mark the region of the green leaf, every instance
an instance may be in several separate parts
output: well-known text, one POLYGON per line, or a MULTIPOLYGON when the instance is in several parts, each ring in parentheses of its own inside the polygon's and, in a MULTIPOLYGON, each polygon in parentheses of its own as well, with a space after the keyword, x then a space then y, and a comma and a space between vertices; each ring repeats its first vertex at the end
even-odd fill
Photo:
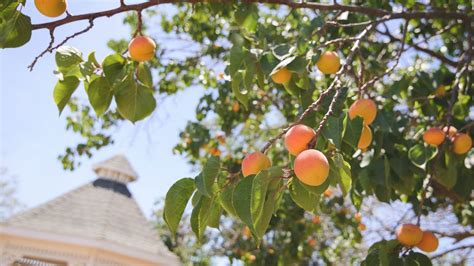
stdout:
POLYGON ((438 163, 440 164, 435 164, 434 178, 440 183, 447 188, 450 189, 456 185, 458 176, 457 163, 455 156, 451 153, 450 152, 446 152, 444 156, 444 162, 438 163))
POLYGON ((288 82, 283 84, 284 87, 287 92, 291 95, 297 97, 299 97, 300 93, 300 89, 296 84, 295 79, 297 79, 298 78, 294 75, 292 75, 291 80, 288 82))
POLYGON ((327 121, 327 123, 325 127, 323 127, 322 133, 325 138, 328 139, 332 140, 332 142, 336 147, 337 149, 341 149, 342 136, 344 129, 344 115, 341 114, 340 117, 338 117, 330 116, 327 121))
POLYGON ((239 72, 236 72, 232 78, 232 84, 231 82, 232 90, 234 95, 241 104, 243 104, 246 109, 248 109, 248 94, 245 90, 245 92, 242 92, 240 89, 242 81, 242 74, 239 70, 239 72))
POLYGON ((89 100, 97 115, 100 116, 105 113, 108 109, 111 103, 113 96, 113 90, 105 77, 98 77, 91 82, 88 88, 87 92, 89 100))
POLYGON ((237 185, 234 191, 233 196, 232 202, 237 215, 250 229, 256 237, 256 233, 253 224, 251 213, 251 197, 253 181, 255 177, 254 175, 249 175, 251 176, 244 177, 237 185))
POLYGON ((18 3, 5 3, 5 9, 0 10, 0 48, 12 48, 19 47, 27 43, 31 38, 31 34, 32 30, 31 25, 31 21, 30 17, 26 16, 20 12, 16 10, 18 3))
POLYGON ((296 178, 292 178, 292 179, 289 185, 290 196, 297 205, 307 211, 312 213, 316 213, 319 209, 320 196, 309 192, 300 181, 296 178))
POLYGON ((359 192, 353 187, 352 187, 350 191, 350 195, 351 201, 357 210, 360 211, 361 206, 363 199, 359 192))
POLYGON ((198 191, 196 191, 196 194, 195 192, 191 199, 192 206, 195 207, 199 201, 202 196, 203 198, 203 195, 198 191))
POLYGON ((351 120, 347 114, 344 120, 344 127, 345 125, 343 136, 343 142, 349 145, 352 149, 356 150, 358 145, 359 139, 362 131, 363 125, 363 120, 362 118, 358 116, 351 120))
POLYGON ((129 120, 134 123, 135 122, 144 119, 152 113, 156 106, 156 101, 153 94, 152 90, 140 84, 137 84, 133 79, 132 75, 129 75, 126 79, 118 84, 116 88, 115 95, 115 100, 117 104, 117 108, 120 114, 125 118, 129 120))
POLYGON ((1 14, 3 14, 6 9, 10 6, 10 8, 15 11, 19 4, 18 0, 3 0, 1 1, 0 2, 0 10, 2 10, 1 14))
POLYGON ((138 66, 136 74, 139 81, 147 87, 149 88, 153 88, 153 80, 151 72, 149 67, 144 63, 139 63, 138 66))
POLYGON ((232 202, 233 194, 235 188, 235 184, 229 184, 221 191, 220 196, 219 194, 221 204, 225 211, 229 214, 235 217, 239 217, 238 216, 232 202))
POLYGON ((82 53, 77 49, 73 47, 67 46, 62 46, 57 49, 55 56, 56 63, 60 72, 64 73, 68 72, 71 68, 75 67, 80 63, 83 61, 82 58, 82 53))
POLYGON ((229 56, 229 68, 228 66, 230 76, 234 79, 234 74, 240 69, 242 64, 244 60, 244 51, 242 46, 234 44, 230 51, 229 56))
POLYGON ((319 59, 319 58, 321 54, 321 49, 317 49, 317 50, 312 49, 308 51, 306 55, 306 59, 311 63, 309 64, 315 65, 319 59))
POLYGON ((307 60, 302 56, 297 56, 286 66, 288 70, 295 73, 302 74, 305 72, 306 72, 306 67, 308 64, 307 60))
POLYGON ((276 65, 270 74, 270 76, 271 76, 277 72, 281 69, 286 67, 296 59, 296 56, 291 56, 286 58, 276 65))
POLYGON ((263 212, 267 194, 267 190, 269 189, 270 182, 276 178, 280 178, 283 174, 283 173, 280 167, 272 167, 267 170, 264 170, 255 176, 252 186, 251 199, 251 213, 252 221, 257 221, 263 212))
POLYGON ((126 59, 119 54, 114 54, 107 56, 103 61, 102 65, 105 76, 109 82, 113 86, 114 86, 116 82, 121 82, 123 78, 127 75, 125 67, 126 61, 126 59))
POLYGON ((437 149, 434 147, 427 147, 420 143, 410 148, 408 152, 408 157, 413 164, 419 167, 424 169, 426 162, 432 158, 433 154, 435 154, 437 149))
POLYGON ((245 62, 246 68, 244 72, 243 70, 243 84, 247 91, 250 91, 252 88, 254 84, 253 82, 255 75, 255 63, 253 59, 249 56, 245 62))
POLYGON ((399 245, 398 241, 391 240, 391 241, 382 240, 375 243, 369 248, 369 253, 365 260, 363 261, 361 265, 369 266, 376 265, 386 266, 393 265, 404 265, 399 263, 401 262, 398 258, 398 253, 393 250, 399 245), (391 264, 396 262, 398 264, 391 264))
POLYGON ((84 62, 79 66, 82 76, 86 78, 87 81, 90 81, 90 76, 92 76, 96 70, 100 67, 100 65, 95 57, 95 52, 91 52, 88 57, 88 61, 84 62))
POLYGON ((273 56, 274 55, 277 59, 281 60, 285 60, 284 59, 290 56, 296 51, 296 47, 291 46, 287 44, 281 44, 276 46, 272 49, 273 56))
POLYGON ((61 114, 66 104, 67 104, 75 90, 76 90, 80 82, 78 78, 74 76, 68 76, 63 79, 64 80, 59 80, 56 85, 54 89, 53 94, 54 101, 58 108, 60 114, 61 114))
POLYGON ((204 166, 202 172, 197 176, 195 180, 197 189, 204 195, 208 197, 211 197, 212 193, 212 187, 214 183, 220 172, 221 162, 220 164, 220 159, 217 157, 210 157, 204 166))
POLYGON ((412 252, 408 257, 412 258, 412 259, 418 263, 418 265, 423 266, 431 266, 432 264, 432 263, 429 257, 428 257, 424 254, 416 252, 412 252))
POLYGON ((256 5, 250 4, 241 4, 234 14, 236 22, 239 24, 249 32, 255 32, 257 28, 258 22, 258 8, 256 5))
POLYGON ((208 223, 210 214, 210 208, 212 204, 212 199, 211 199, 207 197, 201 197, 196 205, 193 209, 191 215, 191 227, 194 233, 195 233, 198 240, 201 241, 208 223))
POLYGON ((334 157, 333 157, 335 169, 333 169, 337 171, 338 175, 339 184, 341 188, 342 192, 344 196, 348 193, 351 187, 352 182, 351 175, 351 167, 349 163, 344 160, 342 155, 339 153, 335 153, 334 157))
POLYGON ((325 182, 318 186, 310 186, 300 182, 300 185, 304 188, 309 192, 318 196, 324 193, 330 185, 332 183, 334 183, 336 177, 333 175, 335 174, 333 170, 332 172, 331 169, 328 177, 325 182))
POLYGON ((280 178, 277 182, 276 189, 269 191, 267 196, 262 209, 263 211, 259 217, 254 222, 255 230, 258 238, 262 238, 264 235, 268 227, 272 217, 278 208, 279 203, 283 195, 283 190, 279 189, 283 186, 283 182, 280 178))
POLYGON ((208 226, 214 228, 219 229, 220 222, 220 218, 222 214, 223 209, 219 203, 217 199, 213 199, 212 203, 211 203, 209 216, 208 221, 208 226))
POLYGON ((165 220, 169 228, 174 236, 185 209, 188 202, 191 196, 195 190, 194 180, 191 178, 183 178, 174 183, 168 191, 165 198, 164 213, 165 220))

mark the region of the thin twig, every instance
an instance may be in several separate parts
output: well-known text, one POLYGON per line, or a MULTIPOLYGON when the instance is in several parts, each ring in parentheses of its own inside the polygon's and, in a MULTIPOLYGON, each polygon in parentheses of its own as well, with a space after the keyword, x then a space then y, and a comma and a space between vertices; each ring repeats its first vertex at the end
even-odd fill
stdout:
POLYGON ((405 44, 406 42, 406 38, 408 30, 409 20, 406 20, 403 30, 402 38, 401 41, 402 41, 401 46, 396 56, 395 62, 393 66, 387 69, 382 75, 376 76, 364 84, 360 89, 361 93, 364 93, 367 88, 367 87, 371 86, 376 82, 393 71, 398 65, 402 54, 404 51, 405 44))
POLYGON ((420 199, 418 208, 419 208, 417 215, 417 221, 416 223, 419 227, 421 220, 422 210, 423 208, 426 196, 428 187, 429 187, 429 179, 427 180, 425 180, 422 187, 421 199, 420 199))
POLYGON ((362 32, 358 34, 356 40, 353 45, 348 56, 346 61, 335 75, 334 79, 330 85, 327 90, 323 91, 316 100, 310 105, 306 109, 298 118, 298 119, 285 128, 277 135, 268 141, 261 149, 262 153, 266 153, 271 146, 278 140, 284 136, 288 130, 295 125, 299 124, 310 114, 318 109, 322 102, 322 99, 326 97, 333 89, 340 85, 340 79, 342 75, 349 69, 349 65, 353 62, 354 55, 359 48, 360 40, 377 25, 378 21, 374 21, 374 22, 366 27, 362 32))
POLYGON ((137 11, 137 26, 136 30, 133 35, 133 37, 136 37, 138 35, 142 35, 142 25, 143 23, 142 18, 142 14, 141 10, 139 11, 137 11))
MULTIPOLYGON (((424 53, 432 57, 437 59, 446 64, 453 67, 456 67, 458 63, 452 60, 447 57, 433 51, 427 48, 422 47, 417 44, 406 44, 410 47, 416 50, 424 53)), ((386 36, 389 38, 391 42, 402 42, 402 40, 394 36, 388 31, 383 32, 378 30, 377 31, 381 34, 386 36)))
POLYGON ((362 26, 366 26, 374 21, 370 20, 368 20, 368 21, 352 23, 341 23, 334 21, 329 21, 328 20, 327 25, 341 28, 356 27, 362 26))
POLYGON ((51 40, 50 44, 49 45, 41 54, 37 56, 34 60, 28 67, 30 71, 32 71, 38 60, 48 52, 51 53, 66 43, 71 39, 76 37, 84 33, 85 33, 93 28, 94 24, 93 20, 89 20, 89 24, 86 28, 67 37, 62 41, 60 43, 53 47, 54 40, 54 36, 53 31, 55 30, 50 30, 51 40))
POLYGON ((363 91, 361 90, 364 83, 365 64, 365 58, 363 58, 363 56, 360 49, 357 52, 360 65, 360 68, 358 76, 358 98, 361 99, 362 97, 363 91))
POLYGON ((474 245, 463 245, 465 246, 454 247, 456 248, 449 249, 443 252, 433 256, 429 259, 435 259, 444 256, 449 253, 457 250, 466 249, 474 249, 474 245))
POLYGON ((332 115, 334 110, 334 106, 340 94, 341 89, 340 82, 336 86, 337 88, 332 100, 328 108, 328 110, 321 120, 317 129, 315 132, 314 140, 314 144, 312 145, 316 146, 317 142, 317 139, 330 116, 332 115))
POLYGON ((49 44, 46 49, 45 49, 37 56, 35 58, 31 64, 27 67, 31 70, 29 71, 32 71, 34 67, 38 60, 48 52, 50 51, 54 44, 55 39, 54 34, 54 29, 50 29, 49 31, 50 35, 50 40, 49 44))

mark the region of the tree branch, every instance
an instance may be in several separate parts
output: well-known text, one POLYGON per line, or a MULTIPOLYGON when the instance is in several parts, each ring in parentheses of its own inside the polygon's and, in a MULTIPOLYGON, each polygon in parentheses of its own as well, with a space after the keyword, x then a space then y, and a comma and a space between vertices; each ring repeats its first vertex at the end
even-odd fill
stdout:
MULTIPOLYGON (((279 139, 283 137, 289 129, 295 125, 299 124, 311 113, 317 110, 322 103, 322 99, 326 97, 332 90, 337 89, 340 85, 340 79, 342 75, 349 69, 349 65, 352 63, 354 56, 356 52, 359 48, 361 39, 367 35, 371 30, 375 28, 380 21, 374 21, 373 23, 368 25, 363 31, 358 34, 355 41, 345 62, 336 74, 332 82, 329 86, 327 90, 323 91, 316 100, 310 105, 306 109, 298 118, 298 119, 285 128, 277 135, 268 141, 261 150, 265 154, 271 146, 279 139)), ((332 110, 328 110, 329 113, 332 110)))
MULTIPOLYGON (((441 61, 442 62, 452 67, 456 67, 458 64, 458 62, 452 60, 434 51, 427 48, 422 47, 417 44, 414 44, 406 43, 409 47, 426 54, 441 61)), ((379 30, 377 30, 377 32, 389 38, 391 42, 402 42, 402 40, 394 36, 388 31, 383 32, 379 30)))
MULTIPOLYGON (((331 4, 327 4, 311 2, 295 2, 291 0, 248 0, 247 3, 260 3, 285 5, 294 9, 303 8, 324 11, 345 11, 362 14, 372 17, 382 17, 390 15, 390 19, 458 19, 465 21, 470 22, 474 19, 465 13, 459 12, 453 12, 437 10, 422 12, 396 12, 392 13, 383 9, 368 7, 351 5, 331 4)), ((140 11, 147 8, 164 4, 213 2, 220 3, 226 3, 229 1, 189 0, 152 0, 143 3, 128 5, 121 1, 120 6, 114 9, 78 15, 71 15, 59 20, 50 22, 32 25, 32 30, 45 29, 53 29, 60 26, 74 22, 84 20, 94 20, 101 17, 110 17, 117 14, 130 11, 140 11)))
POLYGON ((453 191, 448 189, 438 182, 432 178, 431 178, 429 182, 429 185, 433 187, 436 191, 445 195, 455 202, 457 202, 458 203, 463 201, 462 197, 453 191))
POLYGON ((29 68, 31 72, 32 71, 34 67, 38 60, 48 52, 51 51, 52 48, 54 44, 55 40, 54 33, 54 29, 50 29, 49 31, 50 35, 50 40, 49 44, 46 49, 43 50, 40 54, 35 57, 33 61, 28 67, 28 70, 29 68))
POLYGON ((474 249, 474 245, 464 245, 466 246, 461 246, 450 249, 443 252, 439 254, 433 256, 429 259, 435 259, 443 256, 449 253, 457 250, 466 249, 474 249))
POLYGON ((39 55, 38 55, 28 67, 29 70, 32 71, 38 60, 48 52, 51 53, 58 48, 63 45, 68 41, 71 39, 76 37, 88 31, 93 28, 94 24, 93 20, 89 20, 89 24, 86 28, 67 37, 62 41, 60 43, 53 47, 54 41, 55 40, 54 35, 54 29, 50 29, 50 32, 51 40, 47 48, 39 55))
MULTIPOLYGON (((402 39, 400 40, 401 42, 401 46, 396 56, 395 62, 393 66, 389 68, 381 75, 380 76, 376 76, 364 84, 362 86, 359 90, 362 95, 367 88, 367 87, 371 86, 376 82, 393 71, 396 68, 399 63, 401 56, 404 51, 405 43, 408 30, 408 28, 409 20, 406 20, 406 22, 403 28, 402 39)), ((388 33, 388 29, 387 27, 387 31, 388 33)))
POLYGON ((474 237, 474 232, 467 231, 463 232, 458 232, 449 234, 449 233, 442 232, 430 230, 434 233, 442 236, 443 237, 451 238, 455 239, 455 243, 457 243, 467 238, 474 237))

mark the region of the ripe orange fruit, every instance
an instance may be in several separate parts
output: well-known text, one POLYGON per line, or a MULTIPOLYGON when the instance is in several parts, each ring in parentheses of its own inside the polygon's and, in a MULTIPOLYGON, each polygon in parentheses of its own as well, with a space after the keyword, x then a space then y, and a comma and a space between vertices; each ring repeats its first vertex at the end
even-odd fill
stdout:
POLYGON ((373 136, 372 137, 372 132, 369 126, 368 125, 364 125, 360 136, 358 144, 358 148, 362 150, 365 149, 371 144, 373 136))
POLYGON ((360 223, 362 219, 362 217, 361 213, 357 213, 354 215, 354 219, 358 222, 360 223))
POLYGON ((332 189, 331 188, 327 188, 323 193, 324 196, 327 197, 331 197, 333 193, 332 189))
POLYGON ((362 223, 361 222, 358 226, 358 228, 361 232, 362 231, 366 230, 366 225, 362 223))
POLYGON ((294 170, 295 174, 300 181, 305 184, 311 186, 318 186, 325 182, 329 174, 329 164, 327 159, 325 155, 319 151, 314 149, 310 149, 302 152, 298 155, 294 161, 294 170))
POLYGON ((151 59, 155 56, 155 52, 156 46, 155 42, 150 38, 146 36, 138 36, 136 37, 130 41, 128 48, 130 56, 132 60, 141 62, 143 61, 147 61, 151 59))
POLYGON ((209 151, 210 154, 214 156, 219 156, 221 155, 221 151, 217 148, 216 147, 212 147, 209 151))
POLYGON ((236 101, 235 101, 232 106, 232 111, 234 112, 238 112, 240 108, 240 104, 236 101))
POLYGON ((216 136, 216 137, 219 143, 221 144, 225 144, 225 137, 223 135, 219 134, 216 136))
POLYGON ((315 239, 311 239, 308 241, 308 245, 312 247, 314 247, 316 244, 317 243, 315 239))
POLYGON ((445 133, 440 128, 434 127, 429 129, 423 134, 423 139, 425 143, 430 144, 428 145, 438 146, 444 142, 445 137, 445 133))
POLYGON ((258 151, 249 154, 243 159, 242 164, 242 173, 244 177, 254 174, 258 174, 261 171, 267 169, 271 166, 271 162, 269 158, 264 154, 258 151))
POLYGON ((61 15, 66 11, 67 5, 67 1, 65 0, 35 0, 34 2, 36 7, 40 13, 46 16, 51 17, 57 17, 61 15))
POLYGON ((340 59, 337 53, 332 51, 324 51, 320 56, 316 64, 318 68, 322 73, 327 74, 335 74, 339 70, 341 65, 340 63, 340 59))
POLYGON ((248 259, 251 263, 252 262, 256 260, 256 256, 252 254, 248 255, 248 259))
POLYGON ((312 223, 314 224, 318 224, 320 221, 320 216, 316 215, 312 217, 312 223))
POLYGON ((303 124, 299 124, 292 127, 285 135, 284 143, 289 153, 296 156, 297 155, 304 150, 308 149, 308 145, 311 140, 315 137, 315 131, 311 128, 303 124))
POLYGON ((453 149, 454 153, 459 154, 459 155, 467 153, 471 149, 472 145, 472 141, 471 137, 467 134, 463 133, 459 133, 455 135, 453 139, 453 149))
POLYGON ((399 242, 405 245, 409 246, 413 246, 418 244, 421 240, 423 236, 423 232, 422 231, 417 225, 409 224, 404 224, 400 226, 399 226, 396 231, 396 236, 399 242))
POLYGON ((247 238, 250 238, 251 234, 251 232, 248 226, 245 226, 242 230, 242 235, 247 238))
POLYGON ((377 107, 374 101, 370 99, 360 99, 358 100, 357 100, 350 106, 349 111, 349 119, 353 119, 357 116, 359 116, 363 118, 364 122, 365 125, 369 125, 375 120, 377 112, 377 107))
POLYGON ((283 84, 289 82, 291 78, 292 74, 286 67, 280 69, 271 76, 272 79, 275 83, 279 84, 283 84))
POLYGON ((423 233, 421 241, 416 245, 419 249, 425 252, 432 252, 437 250, 439 242, 438 239, 433 233, 425 231, 423 233))

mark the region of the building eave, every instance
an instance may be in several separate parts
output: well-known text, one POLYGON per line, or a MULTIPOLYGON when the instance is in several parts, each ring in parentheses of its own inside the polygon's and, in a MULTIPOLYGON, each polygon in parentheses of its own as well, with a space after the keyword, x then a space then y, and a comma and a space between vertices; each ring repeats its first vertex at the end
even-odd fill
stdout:
POLYGON ((60 235, 53 233, 34 230, 1 224, 0 225, 0 236, 3 235, 43 241, 47 241, 65 244, 74 245, 96 249, 118 254, 150 262, 150 264, 173 265, 181 265, 177 258, 173 256, 160 255, 151 253, 114 243, 98 239, 91 239, 68 235, 60 235))

